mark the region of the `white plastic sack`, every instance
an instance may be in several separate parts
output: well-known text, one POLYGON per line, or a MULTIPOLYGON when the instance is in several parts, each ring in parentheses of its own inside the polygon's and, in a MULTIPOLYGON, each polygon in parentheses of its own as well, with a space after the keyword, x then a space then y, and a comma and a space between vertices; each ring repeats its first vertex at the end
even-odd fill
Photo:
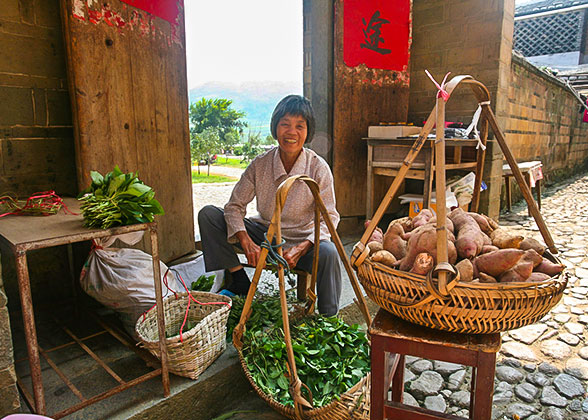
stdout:
POLYGON ((215 293, 222 289, 224 281, 224 270, 219 270, 208 272, 206 272, 203 254, 200 251, 195 257, 183 262, 175 264, 171 261, 169 268, 175 274, 177 279, 182 278, 185 283, 187 288, 191 289, 191 285, 202 275, 208 276, 213 275, 215 276, 214 283, 210 291, 210 292, 215 293))
MULTIPOLYGON (((106 248, 104 249, 94 249, 90 254, 80 275, 81 288, 89 295, 104 305, 115 310, 119 315, 127 331, 134 335, 134 327, 138 318, 156 304, 155 295, 152 256, 140 250, 127 248, 106 248)), ((174 274, 169 272, 165 279, 169 287, 176 292, 184 289, 179 287, 174 274)), ((160 275, 162 279, 167 270, 167 266, 160 261, 160 275)), ((164 297, 171 293, 162 281, 162 293, 164 297)))

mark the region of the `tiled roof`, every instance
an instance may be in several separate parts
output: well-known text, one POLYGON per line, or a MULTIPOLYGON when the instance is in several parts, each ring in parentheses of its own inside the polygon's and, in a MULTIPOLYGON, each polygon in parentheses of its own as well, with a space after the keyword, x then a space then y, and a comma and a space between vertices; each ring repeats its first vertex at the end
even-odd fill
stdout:
POLYGON ((571 7, 588 4, 588 0, 542 0, 529 3, 516 7, 515 12, 515 16, 519 16, 530 15, 549 11, 553 11, 561 9, 565 9, 571 7))

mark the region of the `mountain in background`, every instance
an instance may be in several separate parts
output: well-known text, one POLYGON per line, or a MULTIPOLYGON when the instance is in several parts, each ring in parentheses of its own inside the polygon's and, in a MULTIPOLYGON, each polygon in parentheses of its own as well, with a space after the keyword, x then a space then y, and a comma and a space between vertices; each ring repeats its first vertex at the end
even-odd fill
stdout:
POLYGON ((190 103, 198 102, 202 97, 211 98, 221 98, 233 100, 232 108, 246 113, 244 120, 247 121, 253 133, 260 132, 263 137, 270 135, 270 121, 273 110, 280 99, 289 94, 302 94, 302 86, 295 82, 245 82, 241 83, 219 82, 208 82, 189 90, 189 99, 190 103))

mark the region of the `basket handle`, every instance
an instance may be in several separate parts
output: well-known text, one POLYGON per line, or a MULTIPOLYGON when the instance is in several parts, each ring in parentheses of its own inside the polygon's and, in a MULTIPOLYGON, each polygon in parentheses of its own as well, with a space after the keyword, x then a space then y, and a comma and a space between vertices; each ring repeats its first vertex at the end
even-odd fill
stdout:
MULTIPOLYGON (((343 246, 320 195, 320 189, 316 181, 305 175, 296 175, 288 178, 278 187, 274 212, 266 235, 269 243, 275 238, 277 243, 281 243, 281 214, 289 192, 296 181, 302 181, 307 185, 313 195, 315 206, 315 248, 311 286, 315 286, 318 267, 318 254, 320 239, 320 216, 324 220, 328 228, 329 232, 347 272, 357 298, 356 302, 365 318, 367 325, 371 325, 371 318, 364 297, 343 246)), ((284 267, 278 263, 278 272, 281 308, 283 323, 284 339, 286 344, 288 364, 290 375, 290 391, 293 398, 296 412, 298 418, 305 418, 304 410, 313 408, 312 403, 303 398, 301 394, 301 387, 304 386, 308 389, 300 380, 297 373, 290 331, 284 275, 284 267)), ((243 347, 242 338, 245 331, 245 324, 251 312, 251 304, 258 284, 262 269, 265 265, 268 253, 268 248, 262 248, 256 269, 241 315, 240 320, 233 332, 233 344, 239 351, 243 347)), ((314 302, 307 306, 307 311, 314 308, 314 302)), ((278 253, 282 256, 282 249, 278 246, 278 253)), ((316 296, 312 290, 311 298, 316 296)))

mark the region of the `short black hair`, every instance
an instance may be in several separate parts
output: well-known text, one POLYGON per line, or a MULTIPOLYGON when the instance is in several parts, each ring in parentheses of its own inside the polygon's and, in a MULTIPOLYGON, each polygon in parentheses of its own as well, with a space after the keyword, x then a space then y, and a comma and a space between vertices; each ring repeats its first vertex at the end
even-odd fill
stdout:
POLYGON ((315 130, 315 120, 313 108, 309 100, 302 96, 298 95, 288 95, 281 100, 276 106, 273 112, 271 120, 271 133, 273 138, 277 140, 277 126, 281 118, 288 114, 295 116, 301 116, 307 121, 307 136, 305 140, 305 143, 313 138, 315 130))

